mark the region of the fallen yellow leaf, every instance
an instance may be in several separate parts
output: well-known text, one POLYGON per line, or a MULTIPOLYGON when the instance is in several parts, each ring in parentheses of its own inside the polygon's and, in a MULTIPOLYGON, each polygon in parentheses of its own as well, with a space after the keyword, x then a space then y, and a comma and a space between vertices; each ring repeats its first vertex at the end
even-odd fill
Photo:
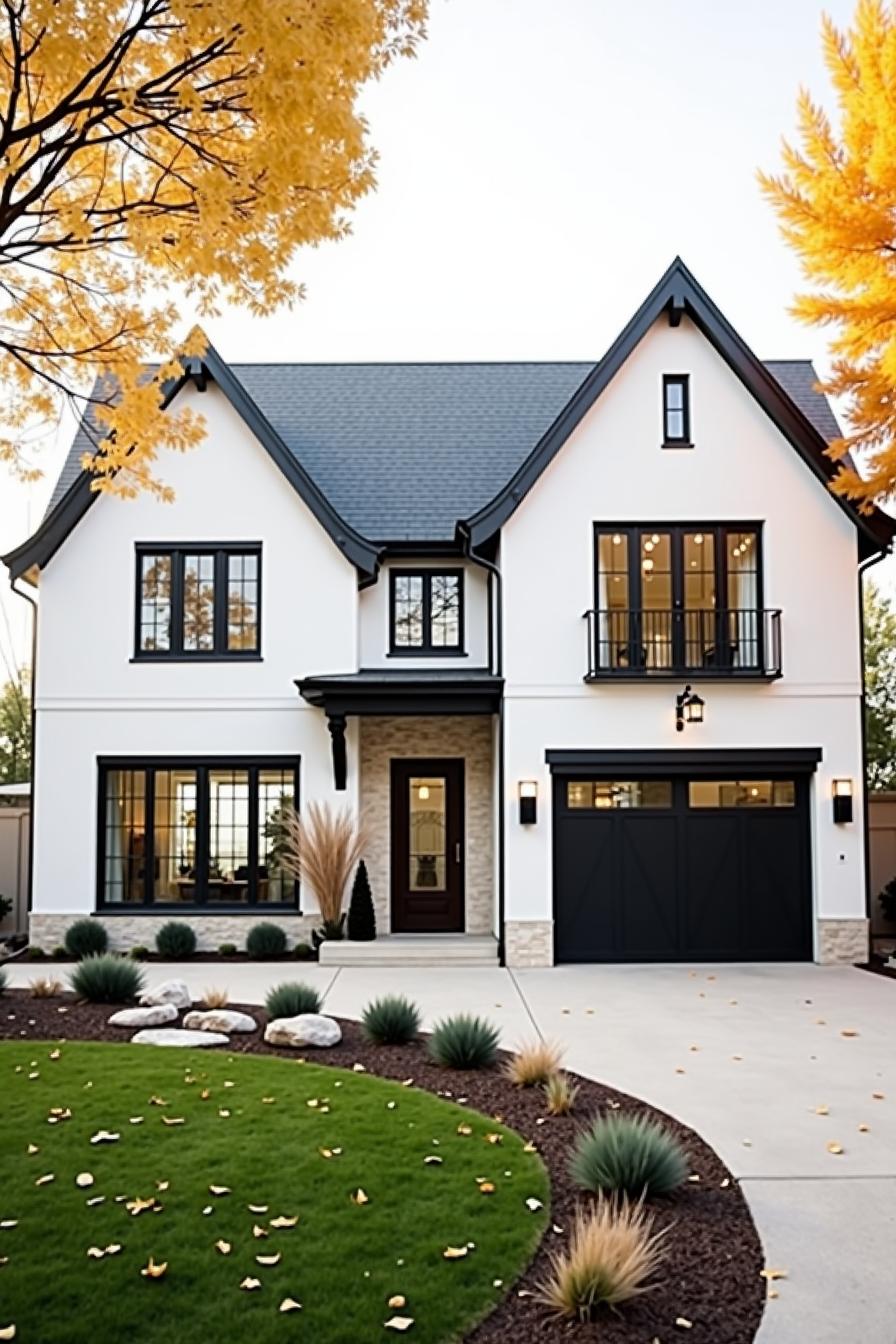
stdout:
POLYGON ((829 1107, 824 1104, 816 1107, 815 1110, 815 1114, 821 1116, 827 1116, 829 1113, 829 1107))
POLYGON ((232 1248, 232 1244, 222 1239, 220 1239, 214 1243, 216 1249, 223 1255, 230 1255, 232 1248))
POLYGON ((837 1142, 830 1142, 827 1146, 827 1151, 833 1155, 841 1155, 844 1151, 843 1147, 837 1142))
POLYGON ((51 1183, 55 1180, 55 1175, 51 1173, 43 1175, 35 1180, 35 1186, 42 1186, 51 1183))
POLYGON ((362 1188, 358 1188, 351 1196, 352 1202, 359 1206, 363 1206, 370 1202, 368 1196, 362 1188))
POLYGON ((258 1264, 267 1267, 271 1267, 277 1265, 280 1261, 282 1257, 280 1252, 269 1255, 256 1255, 255 1259, 258 1264))
POLYGON ((443 1251, 443 1258, 450 1260, 454 1260, 464 1258, 469 1254, 469 1247, 456 1247, 448 1246, 443 1251))
POLYGON ((439 1165, 443 1163, 443 1157, 436 1155, 426 1155, 423 1160, 424 1164, 429 1165, 439 1165))
POLYGON ((298 1216, 291 1217, 283 1215, 270 1219, 270 1227, 277 1229, 285 1229, 294 1227, 298 1221, 298 1216))
POLYGON ((496 1188, 494 1183, 487 1181, 479 1183, 479 1187, 480 1193, 486 1195, 490 1195, 494 1193, 496 1188))
POLYGON ((38 1146, 32 1143, 28 1143, 27 1152, 29 1155, 33 1155, 37 1154, 40 1150, 38 1146))
POLYGON ((288 1313, 302 1309, 302 1304, 298 1302, 290 1297, 286 1297, 281 1302, 278 1309, 280 1313, 288 1313))
POLYGON ((870 1126, 865 1123, 860 1123, 857 1130, 861 1133, 865 1133, 870 1132, 870 1126))
POLYGON ((770 1282, 776 1280, 788 1278, 788 1272, 782 1269, 766 1268, 760 1271, 760 1276, 770 1282))
POLYGON ((13 1323, 8 1326, 0 1328, 0 1340, 7 1341, 15 1340, 16 1334, 16 1325, 13 1323))
POLYGON ((391 1309, 396 1310, 404 1308, 406 1305, 406 1299, 403 1295, 397 1294, 389 1298, 386 1305, 391 1309))
POLYGON ((239 1284, 240 1289, 248 1291, 256 1290, 261 1287, 261 1281, 250 1276, 246 1276, 239 1284))
POLYGON ((885 1094, 876 1090, 875 1092, 872 1092, 872 1098, 876 1100, 885 1100, 885 1094))
POLYGON ((461 1123, 457 1127, 456 1134, 463 1136, 469 1136, 473 1133, 472 1128, 469 1124, 461 1123))
POLYGON ((384 1328, 392 1330, 396 1332, 403 1333, 410 1329, 414 1322, 413 1318, 398 1316, 393 1316, 384 1323, 384 1328))
POLYGON ((81 1172, 76 1175, 75 1182, 76 1186, 80 1188, 90 1188, 94 1183, 94 1176, 89 1172, 81 1172))
POLYGON ((132 1217, 138 1216, 143 1212, 155 1207, 157 1202, 153 1195, 145 1199, 137 1197, 131 1201, 127 1201, 125 1206, 132 1217))
POLYGON ((269 1209, 269 1205, 251 1204, 247 1204, 247 1210, 254 1214, 262 1214, 267 1213, 269 1209))
POLYGON ((215 1196, 223 1196, 232 1193, 229 1187, 218 1185, 209 1185, 208 1189, 211 1194, 215 1196))
POLYGON ((693 1322, 682 1316, 678 1316, 675 1321, 675 1325, 679 1328, 684 1329, 689 1329, 693 1328, 693 1322))
POLYGON ((155 1263, 152 1256, 150 1256, 147 1264, 140 1272, 142 1276, 152 1279, 157 1279, 163 1277, 167 1271, 168 1266, 168 1262, 155 1263))
POLYGON ((840 1033, 842 1037, 850 1038, 857 1037, 860 1033, 854 1029, 842 1029, 840 1033))
POLYGON ((253 1227, 252 1231, 254 1239, 263 1239, 269 1236, 267 1229, 256 1224, 253 1227))
POLYGON ((168 1190, 170 1186, 170 1182, 167 1180, 156 1180, 156 1187, 158 1191, 163 1192, 168 1190))
POLYGON ((493 1145, 500 1145, 503 1141, 503 1137, 499 1132, 487 1133, 485 1137, 486 1141, 493 1145))
POLYGON ((183 1117, 172 1117, 162 1116, 161 1119, 163 1124, 167 1126, 178 1126, 187 1123, 183 1117))

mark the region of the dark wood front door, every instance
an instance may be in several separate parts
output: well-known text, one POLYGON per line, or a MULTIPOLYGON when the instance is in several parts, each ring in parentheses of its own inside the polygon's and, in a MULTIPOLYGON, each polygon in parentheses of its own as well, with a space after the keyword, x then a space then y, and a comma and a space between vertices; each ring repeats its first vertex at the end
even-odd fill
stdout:
POLYGON ((392 931, 397 932, 461 932, 464 926, 464 850, 463 817, 464 762, 460 759, 404 759, 391 761, 391 839, 392 931))

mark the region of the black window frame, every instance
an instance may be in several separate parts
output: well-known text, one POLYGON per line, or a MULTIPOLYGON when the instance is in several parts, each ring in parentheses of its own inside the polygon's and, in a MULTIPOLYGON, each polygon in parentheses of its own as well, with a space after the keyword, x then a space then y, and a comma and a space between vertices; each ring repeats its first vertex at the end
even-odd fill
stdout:
POLYGON ((296 756, 202 756, 186 755, 161 757, 103 756, 97 758, 96 877, 96 911, 110 915, 157 914, 161 916, 202 912, 258 915, 260 911, 301 913, 300 883, 294 880, 292 900, 280 902, 258 900, 258 774, 266 769, 292 772, 294 807, 300 811, 300 776, 301 758, 296 756), (156 901, 152 893, 155 878, 154 827, 149 821, 154 817, 155 773, 172 770, 195 771, 197 779, 197 825, 196 850, 198 871, 195 879, 197 898, 191 902, 156 901), (248 880, 247 901, 238 903, 207 900, 210 825, 209 773, 218 770, 246 771, 249 775, 249 794, 247 820, 248 840, 248 880), (106 902, 105 897, 105 854, 107 783, 109 773, 115 771, 144 772, 144 823, 146 844, 143 855, 143 899, 135 902, 106 902))
POLYGON ((663 446, 686 447, 692 446, 691 433, 690 392, 690 374, 664 374, 662 380, 662 412, 663 446), (678 385, 682 391, 682 408, 670 408, 668 402, 668 389, 678 385), (669 433, 670 414, 682 415, 682 434, 669 433))
POLYGON ((465 612, 464 569, 460 567, 440 567, 394 567, 390 569, 389 588, 389 655, 393 657, 465 657, 465 612), (432 640, 432 579, 445 577, 458 579, 458 643, 454 645, 433 645, 432 640), (422 578, 422 627, 423 639, 420 645, 396 644, 396 584, 398 578, 422 578))
POLYGON ((138 542, 135 547, 134 650, 132 661, 173 662, 259 661, 262 657, 262 542, 154 542, 138 542), (186 556, 212 556, 214 564, 213 642, 210 650, 184 650, 184 569, 186 556), (143 573, 143 559, 148 556, 168 556, 171 562, 171 638, 169 649, 141 649, 143 573), (227 647, 228 631, 228 611, 229 559, 235 556, 255 557, 257 567, 256 638, 254 648, 231 649, 227 647))

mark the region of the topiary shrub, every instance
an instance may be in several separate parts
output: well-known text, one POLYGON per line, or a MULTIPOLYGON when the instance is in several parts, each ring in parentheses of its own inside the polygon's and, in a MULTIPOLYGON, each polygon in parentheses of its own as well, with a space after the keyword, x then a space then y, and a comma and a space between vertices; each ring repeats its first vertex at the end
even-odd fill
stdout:
POLYGON ((499 1035, 498 1029, 482 1018, 466 1014, 460 1014, 443 1020, 435 1025, 428 1043, 428 1053, 437 1064, 454 1069, 479 1069, 491 1066, 497 1058, 499 1035))
POLYGON ((238 950, 236 945, 232 943, 223 943, 219 946, 218 951, 219 955, 228 957, 236 955, 238 950))
POLYGON ((64 960, 68 960, 70 955, 65 946, 59 945, 53 948, 51 955, 53 960, 59 961, 64 960))
POLYGON ((101 1003, 128 1003, 137 998, 143 986, 143 975, 139 968, 123 957, 108 954, 88 957, 81 960, 70 976, 71 987, 80 997, 90 1002, 101 1003))
POLYGON ((420 1028, 421 1016, 418 1007, 403 996, 389 995, 375 1000, 365 1007, 361 1020, 362 1031, 367 1040, 380 1045, 406 1044, 415 1039, 420 1028))
POLYGON ((376 919, 368 873, 364 859, 359 862, 355 875, 349 905, 347 921, 347 935, 350 940, 361 941, 368 941, 376 939, 376 919))
POLYGON ((46 959, 46 953, 42 947, 30 945, 25 954, 28 961, 42 961, 46 959))
POLYGON ((106 952, 108 947, 108 934, 103 924, 96 920, 85 918, 74 921, 66 931, 64 942, 68 952, 76 961, 88 956, 100 955, 106 952))
POLYGON ((271 1019, 295 1016, 304 1013, 319 1013, 321 1005, 320 995, 312 986, 299 982, 285 982, 273 987, 269 992, 265 1001, 265 1008, 271 1019))
POLYGON ((143 960, 149 956, 149 949, 141 945, 135 945, 130 948, 127 955, 133 960, 138 961, 143 960))
POLYGON ((303 942, 298 942, 293 949, 293 955, 296 959, 303 960, 310 960, 313 956, 313 950, 309 943, 303 942))
POLYGON ((168 921, 160 927, 156 935, 155 943, 157 952, 166 959, 173 960, 186 958, 192 955, 196 949, 196 934, 190 925, 176 921, 168 921))
POLYGON ((679 1186, 688 1175, 688 1165, 683 1149, 677 1140, 658 1123, 648 1118, 610 1114, 597 1118, 591 1127, 579 1134, 569 1166, 570 1174, 575 1183, 584 1190, 625 1195, 636 1198, 667 1194, 679 1186))
POLYGON ((279 926, 269 922, 262 922, 253 926, 249 931, 246 943, 247 954, 254 959, 262 959, 282 956, 286 953, 287 939, 285 931, 279 926))

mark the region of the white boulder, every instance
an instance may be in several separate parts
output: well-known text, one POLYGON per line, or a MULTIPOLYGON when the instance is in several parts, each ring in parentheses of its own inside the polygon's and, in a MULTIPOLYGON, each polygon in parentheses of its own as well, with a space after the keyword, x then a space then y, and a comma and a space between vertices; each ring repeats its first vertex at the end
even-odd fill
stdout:
POLYGON ((337 1045, 343 1037, 338 1022, 322 1014, 306 1013, 291 1017, 275 1019, 268 1023, 265 1029, 264 1038, 266 1042, 276 1045, 299 1048, 308 1047, 325 1048, 337 1045))
POLYGON ((226 1033, 247 1033, 257 1029, 257 1024, 253 1017, 245 1013, 228 1009, 216 1009, 203 1011, 193 1011, 186 1014, 183 1020, 183 1028, 190 1029, 226 1033))
POLYGON ((176 1020, 178 1015, 177 1009, 173 1003, 163 1003, 157 1005, 131 1008, 121 1010, 113 1014, 108 1020, 110 1025, 121 1027, 138 1028, 159 1026, 176 1020))
POLYGON ((172 979, 164 982, 143 992, 140 997, 140 1004, 152 1006, 164 1004, 172 1004, 177 1010, 189 1010, 192 1006, 192 997, 186 983, 181 980, 172 979))
POLYGON ((229 1039, 226 1035, 209 1031, 198 1031, 162 1027, 140 1030, 131 1038, 132 1043, 171 1047, 208 1047, 229 1044, 229 1039))

